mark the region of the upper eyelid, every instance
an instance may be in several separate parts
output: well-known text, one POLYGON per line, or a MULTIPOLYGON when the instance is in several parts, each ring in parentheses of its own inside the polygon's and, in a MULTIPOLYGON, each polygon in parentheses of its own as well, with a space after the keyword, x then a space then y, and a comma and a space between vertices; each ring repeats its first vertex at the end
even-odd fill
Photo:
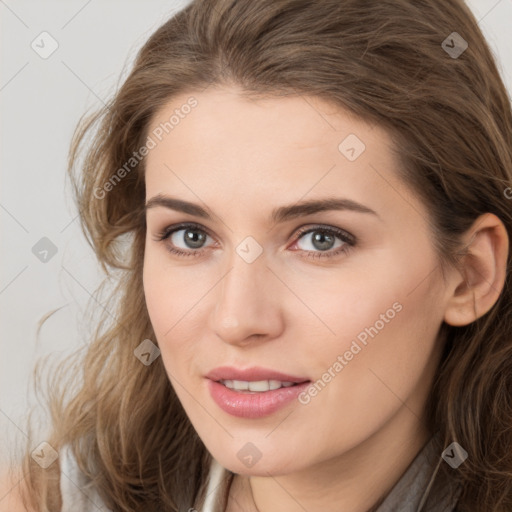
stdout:
POLYGON ((171 234, 177 231, 184 230, 192 228, 205 232, 207 235, 216 240, 216 238, 209 229, 202 225, 194 222, 186 222, 184 223, 179 223, 176 225, 172 225, 164 229, 164 232, 171 234))
POLYGON ((316 230, 320 231, 324 230, 330 232, 331 232, 340 237, 348 238, 351 241, 355 243, 357 239, 356 237, 346 230, 342 228, 340 228, 333 226, 321 224, 314 224, 308 227, 302 227, 295 230, 294 233, 297 233, 299 235, 307 234, 315 231, 316 230))

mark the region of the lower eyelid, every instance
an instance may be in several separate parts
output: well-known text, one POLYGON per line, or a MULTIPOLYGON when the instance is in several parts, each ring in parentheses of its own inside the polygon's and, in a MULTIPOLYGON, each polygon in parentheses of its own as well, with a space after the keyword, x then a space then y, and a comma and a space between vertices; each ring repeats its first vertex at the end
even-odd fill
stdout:
POLYGON ((314 259, 331 258, 335 258, 342 255, 349 253, 354 247, 348 244, 344 245, 334 250, 326 251, 297 251, 302 253, 298 255, 301 257, 314 259))

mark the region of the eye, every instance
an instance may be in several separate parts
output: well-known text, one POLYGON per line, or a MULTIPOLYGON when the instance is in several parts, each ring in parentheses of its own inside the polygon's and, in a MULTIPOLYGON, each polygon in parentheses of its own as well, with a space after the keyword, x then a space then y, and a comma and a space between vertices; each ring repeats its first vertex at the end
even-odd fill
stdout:
POLYGON ((300 242, 305 241, 302 247, 298 246, 300 250, 306 253, 305 256, 314 258, 333 257, 342 253, 346 253, 355 246, 356 241, 355 237, 347 232, 338 228, 333 227, 315 226, 317 227, 301 229, 297 234, 298 240, 294 245, 300 245, 300 242))
POLYGON ((188 223, 170 227, 168 227, 155 236, 157 241, 162 241, 169 240, 168 249, 171 253, 183 256, 194 256, 202 252, 203 246, 207 238, 211 238, 209 234, 201 227, 192 223, 188 223))
MULTIPOLYGON (((305 246, 298 248, 307 258, 320 258, 333 257, 347 252, 355 246, 356 238, 347 232, 336 227, 316 226, 311 228, 302 228, 296 235, 297 239, 294 246, 300 245, 301 241, 306 241, 305 246)), ((156 235, 155 241, 169 241, 166 248, 172 253, 181 256, 198 256, 202 253, 208 238, 212 238, 202 226, 192 223, 186 223, 168 227, 156 235)))

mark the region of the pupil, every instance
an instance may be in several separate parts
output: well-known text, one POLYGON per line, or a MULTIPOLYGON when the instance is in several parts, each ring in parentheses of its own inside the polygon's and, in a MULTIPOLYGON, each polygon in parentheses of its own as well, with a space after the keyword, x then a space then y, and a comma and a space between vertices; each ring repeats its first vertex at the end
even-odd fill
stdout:
POLYGON ((193 230, 189 229, 190 230, 186 230, 184 235, 186 243, 192 248, 199 248, 202 244, 204 241, 205 235, 202 233, 194 232, 193 230))
POLYGON ((314 233, 313 239, 313 243, 316 248, 320 250, 326 250, 330 249, 333 245, 334 241, 334 236, 318 231, 314 233))

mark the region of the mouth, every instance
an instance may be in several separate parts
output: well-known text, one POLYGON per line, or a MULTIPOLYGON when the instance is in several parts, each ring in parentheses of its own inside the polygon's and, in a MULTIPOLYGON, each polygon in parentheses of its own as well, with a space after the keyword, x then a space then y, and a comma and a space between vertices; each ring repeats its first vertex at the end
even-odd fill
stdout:
POLYGON ((237 380, 222 379, 217 382, 234 391, 246 393, 259 393, 271 391, 283 388, 293 387, 299 385, 296 382, 273 380, 247 381, 237 380))
POLYGON ((221 367, 210 372, 206 377, 209 392, 214 402, 225 412, 235 417, 253 419, 265 417, 291 404, 310 384, 311 380, 305 377, 298 377, 267 369, 261 368, 239 369, 231 367, 221 367))

